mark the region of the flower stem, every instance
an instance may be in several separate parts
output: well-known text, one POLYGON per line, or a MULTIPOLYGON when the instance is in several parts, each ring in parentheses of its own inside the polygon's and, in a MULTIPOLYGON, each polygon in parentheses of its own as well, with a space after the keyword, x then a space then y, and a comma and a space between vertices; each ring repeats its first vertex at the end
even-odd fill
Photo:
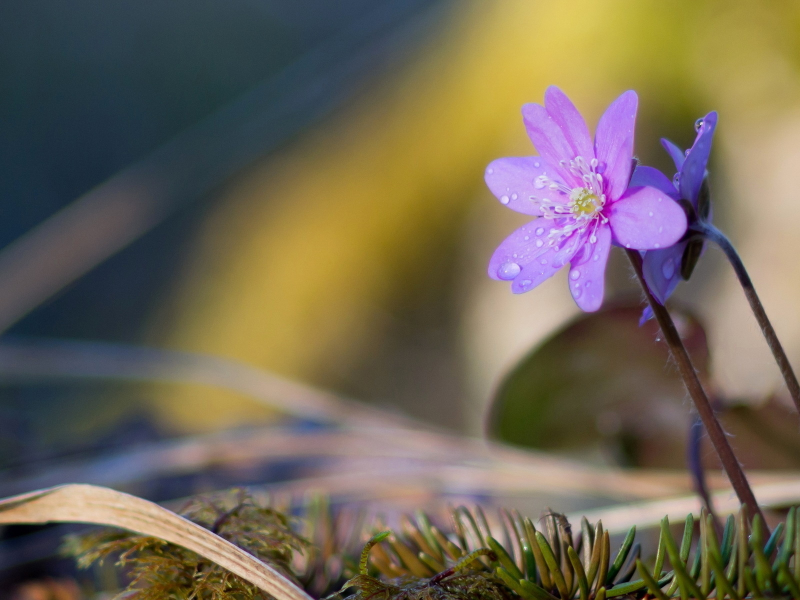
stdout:
POLYGON ((663 337, 678 368, 679 373, 700 417, 725 471, 741 503, 747 507, 750 520, 756 514, 761 515, 762 523, 766 523, 744 472, 734 453, 722 428, 714 413, 708 398, 700 382, 697 373, 672 319, 667 310, 651 293, 643 277, 641 255, 637 251, 625 250, 661 330, 663 337))
POLYGON ((701 234, 707 239, 715 243, 723 252, 730 263, 744 291, 745 295, 783 377, 796 408, 800 413, 800 384, 759 298, 741 259, 729 239, 718 229, 709 223, 699 221, 693 225, 693 229, 701 234))

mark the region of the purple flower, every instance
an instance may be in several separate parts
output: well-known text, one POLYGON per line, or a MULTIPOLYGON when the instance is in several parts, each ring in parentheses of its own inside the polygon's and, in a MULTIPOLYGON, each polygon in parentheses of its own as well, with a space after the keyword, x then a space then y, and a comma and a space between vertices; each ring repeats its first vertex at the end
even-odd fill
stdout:
MULTIPOLYGON (((684 200, 690 203, 696 216, 710 222, 711 216, 707 197, 700 202, 706 170, 717 120, 717 112, 711 112, 696 123, 697 136, 693 145, 685 153, 673 143, 665 138, 660 141, 674 161, 677 171, 672 181, 655 168, 640 165, 635 169, 630 185, 655 187, 676 200, 684 200)), ((657 300, 663 304, 672 293, 681 279, 688 277, 703 247, 703 242, 699 239, 682 241, 668 248, 644 252, 643 270, 646 283, 657 300)), ((643 321, 649 319, 652 315, 648 306, 643 317, 643 321)))
POLYGON ((527 103, 522 110, 525 127, 540 156, 503 158, 494 161, 485 169, 486 184, 502 204, 514 210, 537 218, 514 232, 494 251, 488 270, 491 278, 512 282, 511 287, 515 294, 531 290, 569 263, 569 288, 578 306, 585 311, 596 311, 601 306, 604 292, 604 273, 611 243, 637 250, 665 248, 677 242, 685 234, 687 223, 684 211, 669 195, 654 187, 629 187, 632 164, 634 128, 638 99, 634 91, 627 91, 611 104, 599 121, 593 143, 584 119, 562 91, 553 85, 545 92, 545 106, 527 103))

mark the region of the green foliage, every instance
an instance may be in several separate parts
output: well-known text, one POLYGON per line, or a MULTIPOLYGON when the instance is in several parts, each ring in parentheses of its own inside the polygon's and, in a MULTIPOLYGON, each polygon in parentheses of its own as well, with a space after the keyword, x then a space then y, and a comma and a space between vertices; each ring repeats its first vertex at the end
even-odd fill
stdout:
MULTIPOLYGON (((141 536, 118 530, 105 529, 67 538, 64 548, 66 554, 77 557, 79 566, 86 567, 110 557, 115 558, 117 565, 126 571, 130 579, 127 589, 116 597, 131 600, 195 599, 200 600, 262 600, 269 597, 249 583, 195 553, 153 537, 141 536)), ((295 578, 291 564, 296 553, 307 550, 308 542, 294 532, 287 517, 274 509, 260 506, 244 491, 237 491, 225 498, 217 499, 198 498, 189 503, 181 513, 186 518, 210 530, 269 564, 291 579, 295 578)))
MULTIPOLYGON (((265 561, 318 597, 350 576, 332 600, 602 600, 609 598, 731 598, 800 598, 800 529, 797 509, 790 509, 786 519, 768 537, 757 517, 750 526, 743 512, 728 518, 720 532, 711 516, 703 512, 697 523, 691 514, 686 519, 681 537, 677 540, 667 518, 663 518, 655 558, 645 564, 634 526, 614 552, 602 522, 581 521, 580 532, 574 533, 565 516, 550 512, 536 524, 515 511, 501 510, 493 528, 480 507, 472 511, 462 507, 452 510, 450 527, 440 530, 425 513, 402 518, 398 532, 387 531, 362 513, 354 518, 335 515, 323 499, 306 505, 306 521, 293 523, 276 510, 258 506, 242 491, 231 501, 196 500, 182 514, 265 561), (358 554, 351 542, 363 538, 365 531, 377 531, 358 554), (315 541, 312 547, 292 529, 300 526, 315 541)), ((69 553, 78 557, 81 567, 112 556, 130 577, 130 585, 119 597, 128 600, 262 600, 267 596, 242 580, 193 553, 157 539, 118 531, 105 530, 69 539, 69 553)))
POLYGON ((648 568, 641 559, 641 546, 635 542, 636 530, 633 526, 616 552, 611 552, 609 535, 600 521, 593 525, 583 518, 580 535, 573 537, 571 526, 562 515, 551 513, 543 517, 541 529, 516 512, 500 511, 500 531, 504 545, 495 539, 480 508, 472 512, 462 507, 452 512, 453 530, 445 536, 425 519, 404 522, 402 536, 383 534, 372 539, 363 551, 361 573, 346 583, 342 591, 354 590, 345 600, 403 600, 475 598, 501 600, 510 596, 527 600, 599 600, 610 598, 706 599, 710 597, 737 600, 745 598, 800 598, 800 531, 797 508, 789 510, 785 524, 780 524, 767 539, 757 516, 750 528, 742 510, 737 517, 729 517, 719 537, 712 517, 703 511, 698 524, 688 515, 679 544, 673 536, 667 517, 663 519, 654 563, 648 568), (367 563, 367 553, 371 556, 371 573, 367 563))

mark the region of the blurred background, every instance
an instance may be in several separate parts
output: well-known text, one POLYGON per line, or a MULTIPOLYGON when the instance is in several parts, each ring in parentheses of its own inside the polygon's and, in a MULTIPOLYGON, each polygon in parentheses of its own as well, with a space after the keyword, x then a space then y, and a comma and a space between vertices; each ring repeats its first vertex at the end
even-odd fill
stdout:
MULTIPOLYGON (((545 2, 306 0, 100 1, 6 0, 0 4, 0 346, 0 464, 6 484, 51 469, 67 458, 98 457, 170 438, 275 423, 280 413, 269 400, 197 375, 216 368, 259 369, 457 433, 482 436, 491 399, 507 373, 542 342, 557 343, 549 364, 530 367, 568 380, 577 377, 575 340, 598 340, 580 356, 608 354, 605 335, 617 336, 614 348, 651 347, 657 332, 634 328, 641 296, 622 255, 612 252, 605 298, 619 311, 586 325, 594 333, 575 335, 577 312, 561 274, 521 297, 484 274, 491 251, 526 218, 502 208, 483 185, 484 166, 495 157, 533 154, 520 119, 521 104, 542 101, 545 87, 555 83, 571 97, 593 127, 607 105, 624 90, 639 92, 636 152, 641 161, 673 174, 659 137, 688 148, 694 138, 693 121, 712 109, 721 113, 710 167, 715 221, 736 244, 792 361, 800 365, 800 274, 796 262, 800 216, 800 4, 786 0, 545 2), (181 360, 192 362, 192 377, 180 376, 181 360), (235 361, 205 364, 208 356, 235 361)), ((564 445, 558 435, 493 433, 503 439, 599 465, 683 468, 690 409, 679 385, 651 383, 674 377, 663 356, 649 357, 648 378, 638 366, 639 352, 618 352, 602 368, 619 376, 598 405, 595 388, 542 393, 541 411, 526 415, 542 431, 562 427, 571 414, 586 415, 585 431, 564 445), (630 450, 643 438, 665 442, 654 449, 630 450)), ((780 377, 732 274, 714 248, 674 296, 695 333, 707 383, 721 401, 745 409, 784 402, 780 377)), ((752 450, 753 467, 800 467, 796 423, 779 417, 786 429, 778 448, 752 450)), ((148 495, 161 500, 191 492, 180 483, 148 495)), ((758 434, 739 431, 734 409, 728 423, 742 444, 758 434)), ((290 412, 293 399, 271 398, 290 412)), ((245 481, 268 480, 262 470, 245 481)), ((763 423, 784 413, 776 407, 763 423)))

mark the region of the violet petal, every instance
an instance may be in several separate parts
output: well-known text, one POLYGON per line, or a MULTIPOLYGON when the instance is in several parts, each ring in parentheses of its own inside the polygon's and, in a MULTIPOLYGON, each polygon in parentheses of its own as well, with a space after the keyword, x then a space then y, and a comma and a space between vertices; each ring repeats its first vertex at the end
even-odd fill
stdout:
POLYGON ((601 165, 605 165, 603 175, 607 182, 606 187, 606 192, 612 200, 620 197, 628 186, 631 170, 635 122, 638 103, 638 98, 635 92, 627 91, 614 101, 603 114, 598 124, 595 137, 595 155, 601 165))
POLYGON ((637 166, 631 178, 629 186, 631 188, 648 186, 656 188, 672 198, 676 201, 680 199, 678 192, 670 179, 659 170, 648 166, 637 166))
POLYGON ((536 186, 536 177, 553 171, 543 158, 536 156, 531 157, 511 157, 498 159, 489 164, 485 172, 485 180, 488 187, 501 203, 511 209, 524 214, 536 216, 541 216, 540 204, 536 200, 543 198, 559 203, 565 203, 569 200, 563 193, 544 187, 539 190, 536 186))
POLYGON ((582 156, 588 163, 594 156, 594 150, 591 136, 585 121, 569 98, 557 86, 549 86, 545 93, 545 108, 552 118, 561 129, 566 140, 572 149, 572 156, 582 156))
POLYGON ((661 143, 674 162, 676 170, 679 172, 685 160, 685 155, 681 148, 666 138, 662 138, 661 143))
POLYGON ((643 261, 643 275, 649 289, 658 301, 663 304, 672 293, 681 279, 681 262, 686 245, 685 241, 664 249, 650 250, 645 253, 643 261))
POLYGON ((717 122, 717 113, 713 111, 704 117, 696 139, 685 160, 680 171, 680 191, 683 198, 690 200, 696 209, 698 195, 705 173, 712 146, 713 136, 717 122))
POLYGON ((541 218, 534 220, 518 229, 508 236, 497 248, 491 258, 488 267, 488 273, 491 278, 504 281, 515 279, 519 273, 527 265, 533 261, 541 261, 540 255, 548 250, 550 242, 549 236, 552 222, 541 218))
POLYGON ((640 250, 648 250, 668 247, 678 242, 685 232, 687 227, 686 214, 679 204, 658 189, 650 187, 630 188, 622 198, 612 204, 608 212, 611 227, 615 242, 622 247, 640 250))
POLYGON ((598 227, 595 233, 596 242, 592 244, 587 237, 583 252, 579 252, 580 256, 573 259, 569 273, 568 280, 571 294, 576 303, 583 311, 590 312, 597 311, 602 305, 604 294, 604 276, 611 243, 611 231, 609 226, 605 224, 598 227))
POLYGON ((529 291, 551 277, 570 261, 580 247, 578 243, 579 234, 575 233, 559 241, 559 245, 550 247, 544 252, 537 255, 531 260, 525 264, 520 273, 514 280, 511 287, 512 292, 517 294, 529 291))
POLYGON ((553 118, 543 106, 530 102, 522 107, 523 120, 529 137, 538 152, 555 170, 560 179, 569 185, 567 187, 576 187, 583 184, 580 180, 559 162, 568 161, 574 158, 571 147, 562 130, 553 118))

